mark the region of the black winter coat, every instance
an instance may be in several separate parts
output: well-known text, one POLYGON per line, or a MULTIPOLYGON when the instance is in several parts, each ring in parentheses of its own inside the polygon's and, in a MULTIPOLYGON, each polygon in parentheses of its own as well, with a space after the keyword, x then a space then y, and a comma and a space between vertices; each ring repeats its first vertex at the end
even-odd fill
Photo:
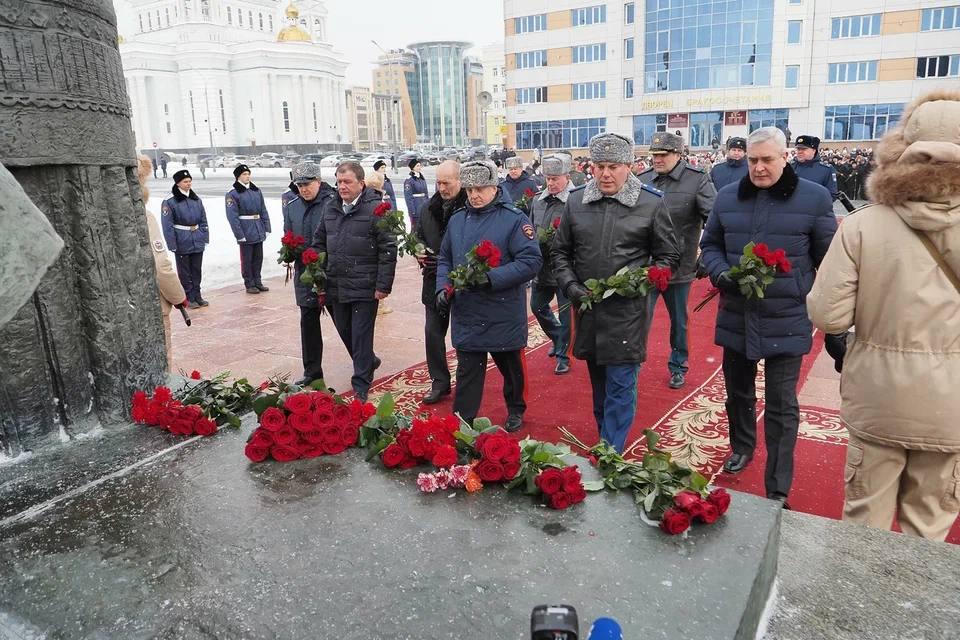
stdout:
POLYGON ((383 194, 371 188, 364 188, 350 213, 344 213, 342 200, 338 194, 329 199, 324 207, 321 221, 315 233, 312 247, 319 252, 326 252, 327 299, 331 302, 343 303, 374 300, 376 291, 391 293, 394 279, 397 256, 397 239, 395 235, 377 228, 378 217, 374 215, 374 209, 383 202, 383 194))
MULTIPOLYGON (((336 189, 322 181, 317 197, 308 203, 298 195, 283 199, 284 232, 290 231, 305 238, 309 244, 321 219, 323 208, 327 201, 336 195, 336 189)), ((314 308, 318 306, 317 296, 311 285, 300 283, 300 276, 303 272, 302 262, 298 261, 294 265, 294 285, 297 305, 303 307, 314 308)))
POLYGON ((437 260, 439 255, 443 237, 450 219, 455 212, 465 207, 467 202, 466 190, 462 189, 448 204, 444 202, 438 191, 430 199, 426 207, 422 210, 420 219, 415 231, 415 235, 425 246, 428 250, 428 258, 422 270, 423 281, 421 298, 423 305, 434 306, 436 297, 437 260))

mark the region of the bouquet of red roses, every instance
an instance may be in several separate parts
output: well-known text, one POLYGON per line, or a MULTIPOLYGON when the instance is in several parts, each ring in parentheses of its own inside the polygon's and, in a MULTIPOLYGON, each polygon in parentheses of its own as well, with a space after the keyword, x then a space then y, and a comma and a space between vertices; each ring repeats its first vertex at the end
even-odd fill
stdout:
POLYGON ((414 233, 407 233, 404 218, 404 211, 394 210, 389 202, 381 202, 374 210, 374 216, 378 218, 376 226, 379 230, 384 231, 398 238, 398 254, 401 258, 405 255, 417 256, 426 254, 429 250, 417 238, 414 233))
POLYGON ((467 254, 465 263, 456 267, 449 272, 448 277, 452 285, 453 291, 461 291, 473 286, 483 285, 488 279, 487 274, 490 270, 500 265, 501 257, 501 252, 497 246, 489 240, 482 240, 479 244, 474 246, 467 254))
MULTIPOLYGON (((748 299, 753 297, 764 298, 766 287, 773 283, 777 272, 787 273, 791 271, 792 266, 783 249, 770 250, 766 244, 751 242, 745 245, 738 265, 733 266, 729 271, 729 277, 738 284, 740 292, 748 299)), ((720 292, 718 288, 712 288, 693 311, 699 311, 720 292)))
POLYGON ((200 406, 193 404, 185 405, 173 397, 171 390, 164 386, 157 386, 151 396, 140 390, 133 393, 131 416, 134 422, 159 427, 176 435, 189 436, 193 435, 210 436, 217 432, 216 422, 206 416, 200 406))
POLYGON ((308 391, 268 397, 268 406, 260 405, 263 409, 259 413, 259 426, 250 437, 245 448, 245 454, 252 462, 261 462, 270 457, 279 462, 286 462, 302 458, 312 458, 324 455, 336 455, 355 445, 358 440, 360 427, 375 411, 373 405, 355 399, 349 404, 327 393, 319 391, 308 391))
POLYGON ((496 482, 507 482, 514 479, 520 471, 521 465, 521 451, 519 443, 502 430, 497 429, 480 433, 473 442, 473 451, 480 456, 476 469, 477 474, 484 483, 496 482))
POLYGON ((579 468, 575 466, 568 466, 561 469, 553 467, 547 468, 540 472, 535 479, 536 485, 540 490, 551 508, 561 510, 585 500, 586 492, 583 485, 579 468))
POLYGON ((459 457, 456 446, 457 441, 455 435, 459 427, 460 421, 456 416, 450 415, 445 417, 431 416, 425 419, 414 418, 409 429, 402 428, 397 431, 393 442, 385 447, 382 452, 382 460, 385 467, 407 469, 427 462, 439 468, 448 468, 457 464, 459 457))
POLYGON ((300 255, 304 250, 306 241, 304 237, 296 234, 291 230, 285 233, 281 239, 281 248, 279 252, 278 263, 284 265, 286 269, 285 284, 289 281, 293 264, 299 259, 300 255))
POLYGON ((547 247, 551 246, 554 237, 555 237, 557 228, 560 226, 561 217, 557 217, 552 220, 550 227, 542 227, 537 230, 537 237, 538 243, 547 247))
POLYGON ((633 268, 623 267, 612 276, 601 279, 587 279, 584 284, 590 293, 580 299, 580 309, 585 310, 591 309, 593 305, 615 294, 624 297, 631 298, 646 295, 655 288, 663 293, 668 286, 672 273, 670 267, 652 266, 633 268))
POLYGON ((701 522, 705 524, 712 524, 727 511, 731 500, 729 493, 724 488, 717 488, 712 491, 704 498, 701 492, 687 490, 677 493, 674 497, 674 505, 664 511, 659 525, 662 530, 671 535, 675 535, 687 530, 693 522, 701 522))
POLYGON ((311 285, 318 296, 323 296, 325 291, 326 275, 323 268, 326 258, 326 252, 317 253, 313 248, 308 248, 301 253, 301 260, 304 266, 304 271, 300 277, 300 282, 304 284, 311 285))
POLYGON ((536 196, 536 192, 532 189, 526 188, 521 198, 515 202, 515 206, 527 212, 529 205, 530 201, 536 196))

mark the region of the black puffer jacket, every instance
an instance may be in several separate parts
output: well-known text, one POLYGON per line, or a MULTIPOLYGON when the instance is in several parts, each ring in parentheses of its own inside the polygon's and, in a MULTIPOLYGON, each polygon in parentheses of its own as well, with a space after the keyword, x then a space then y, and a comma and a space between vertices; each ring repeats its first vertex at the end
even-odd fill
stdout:
POLYGON ((426 305, 435 305, 436 294, 437 260, 439 255, 443 236, 446 232, 447 226, 453 213, 465 207, 467 200, 466 192, 463 188, 450 202, 444 202, 438 191, 430 199, 427 205, 421 212, 421 216, 414 235, 429 249, 428 258, 422 270, 423 281, 422 290, 422 303, 426 305))
POLYGON ((381 193, 371 188, 364 188, 352 210, 346 215, 343 211, 343 202, 339 195, 331 198, 324 207, 320 224, 317 228, 312 246, 317 252, 326 252, 327 301, 342 303, 373 300, 375 291, 391 293, 397 257, 397 241, 395 236, 377 228, 378 217, 374 216, 374 209, 383 202, 381 193))
MULTIPOLYGON (((336 190, 326 182, 321 182, 320 189, 316 198, 309 202, 304 201, 297 193, 286 192, 292 194, 289 198, 284 193, 283 206, 284 232, 290 231, 305 238, 307 242, 313 237, 321 219, 322 212, 327 201, 336 197, 336 190)), ((303 307, 316 308, 318 304, 317 296, 311 285, 300 282, 300 277, 304 270, 302 262, 299 260, 294 263, 294 286, 297 305, 303 307)))

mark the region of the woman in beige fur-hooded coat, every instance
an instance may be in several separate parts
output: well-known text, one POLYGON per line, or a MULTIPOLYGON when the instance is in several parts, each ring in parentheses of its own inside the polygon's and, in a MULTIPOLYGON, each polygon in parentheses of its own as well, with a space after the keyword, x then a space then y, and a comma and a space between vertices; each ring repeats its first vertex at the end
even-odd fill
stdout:
POLYGON ((917 235, 926 234, 938 250, 947 268, 960 277, 960 91, 943 90, 924 95, 907 108, 899 125, 883 137, 875 151, 876 166, 866 186, 873 203, 845 219, 822 263, 815 283, 807 298, 808 313, 815 326, 832 335, 856 326, 844 361, 841 385, 841 416, 850 433, 846 462, 844 519, 888 530, 897 513, 903 532, 943 541, 960 512, 960 293, 917 235))

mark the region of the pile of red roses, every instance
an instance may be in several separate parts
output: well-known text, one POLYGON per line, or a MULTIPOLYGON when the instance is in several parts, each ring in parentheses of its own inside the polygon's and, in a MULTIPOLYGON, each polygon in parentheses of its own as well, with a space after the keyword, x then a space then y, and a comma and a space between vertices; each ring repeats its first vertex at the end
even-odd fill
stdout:
POLYGON ((355 445, 358 439, 360 426, 377 411, 374 405, 356 400, 349 404, 337 403, 333 396, 323 392, 313 391, 287 395, 281 407, 267 407, 260 416, 260 426, 253 432, 245 448, 245 454, 252 462, 261 462, 270 457, 280 462, 286 462, 302 458, 313 458, 323 455, 336 455, 355 445))
POLYGON ((753 248, 753 255, 763 261, 768 267, 775 267, 779 272, 788 273, 791 271, 791 264, 785 254, 785 250, 781 248, 771 251, 765 243, 757 243, 753 248))
POLYGON ((674 498, 674 506, 664 512, 659 527, 668 534, 674 535, 684 532, 690 527, 692 522, 698 521, 707 524, 712 524, 727 511, 731 500, 729 493, 724 488, 716 488, 705 499, 697 492, 687 490, 679 492, 674 498))
POLYGON ((217 432, 217 424, 205 415, 199 405, 184 405, 173 397, 171 390, 164 386, 157 386, 150 398, 146 393, 138 390, 133 395, 131 416, 134 422, 159 427, 176 435, 189 436, 193 435, 210 436, 217 432))
POLYGON ((383 449, 382 458, 385 467, 407 469, 425 462, 430 463, 439 468, 448 468, 457 464, 459 456, 457 451, 455 434, 459 428, 459 419, 452 414, 444 417, 432 416, 426 419, 413 419, 410 429, 401 429, 396 435, 395 441, 383 449))
POLYGON ((503 482, 511 480, 520 472, 521 449, 519 443, 502 430, 488 432, 481 433, 476 439, 473 444, 475 452, 480 455, 480 460, 475 469, 478 476, 484 482, 503 482))
POLYGON ((536 485, 547 499, 551 508, 561 510, 585 500, 586 492, 582 483, 581 474, 577 466, 569 466, 562 469, 550 467, 540 472, 535 479, 536 485))

